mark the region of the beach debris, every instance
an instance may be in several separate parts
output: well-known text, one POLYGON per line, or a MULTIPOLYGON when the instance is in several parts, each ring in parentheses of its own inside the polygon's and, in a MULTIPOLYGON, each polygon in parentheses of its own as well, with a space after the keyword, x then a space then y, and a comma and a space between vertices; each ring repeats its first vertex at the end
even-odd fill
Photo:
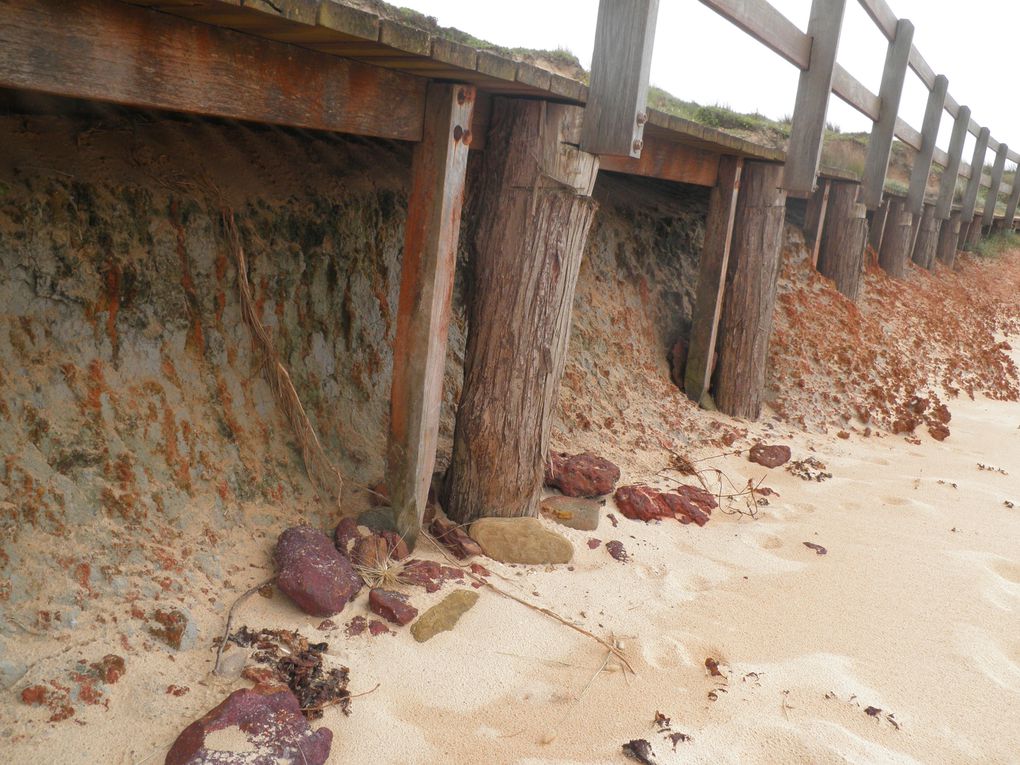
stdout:
POLYGON ((977 463, 978 470, 993 472, 1003 475, 1008 475, 1008 472, 1004 469, 989 465, 986 465, 982 463, 977 463))
POLYGON ((302 712, 300 700, 284 686, 258 685, 254 688, 235 691, 217 706, 182 731, 166 756, 165 765, 197 765, 214 762, 228 765, 323 765, 329 756, 333 734, 328 728, 322 727, 313 732, 302 712))
POLYGON ((332 631, 337 629, 338 625, 333 620, 329 619, 324 619, 317 625, 316 629, 320 631, 332 631))
POLYGON ((416 641, 420 643, 425 642, 441 632, 452 630, 464 613, 474 606, 479 597, 479 593, 473 590, 459 589, 450 593, 441 601, 422 614, 411 626, 411 632, 416 641))
POLYGON ((657 710, 654 717, 653 722, 659 729, 660 733, 670 729, 671 719, 659 711, 657 710))
POLYGON ((570 541, 560 534, 546 529, 538 519, 527 517, 504 518, 490 517, 474 521, 469 531, 471 537, 477 542, 488 557, 507 563, 534 564, 565 564, 572 560, 574 549, 570 541))
POLYGON ((600 539, 594 538, 588 538, 587 545, 589 549, 594 550, 599 548, 602 543, 600 539))
POLYGON ((1003 503, 1004 506, 1009 509, 1014 509, 1016 505, 1013 501, 1009 500, 1004 500, 1003 503))
POLYGON ((49 722, 59 722, 73 717, 76 713, 73 704, 101 705, 108 708, 109 700, 104 697, 104 690, 102 686, 115 684, 125 674, 126 668, 124 659, 118 655, 108 654, 99 661, 87 664, 82 661, 77 662, 66 678, 52 679, 43 684, 35 684, 22 689, 20 696, 22 703, 32 706, 45 706, 50 713, 49 722))
POLYGON ((685 524, 693 522, 701 526, 708 522, 710 512, 719 505, 714 496, 702 488, 684 485, 676 486, 673 491, 663 492, 644 485, 629 485, 618 488, 614 496, 618 509, 626 518, 647 522, 664 518, 675 518, 685 524))
POLYGON ((866 714, 873 717, 877 716, 881 713, 881 709, 873 706, 869 706, 864 709, 864 711, 866 714))
POLYGON ((941 485, 947 485, 954 489, 958 489, 957 483, 953 482, 948 482, 944 480, 940 479, 936 482, 941 485))
POLYGON ((725 675, 721 672, 718 660, 712 657, 707 657, 704 664, 711 676, 720 677, 725 677, 725 675))
POLYGON ((650 743, 645 739, 634 739, 622 745, 622 749, 625 754, 636 761, 645 765, 656 765, 657 761, 654 754, 650 743))
POLYGON ((807 457, 806 459, 790 462, 786 467, 787 471, 803 480, 808 481, 822 482, 833 477, 831 473, 826 472, 826 464, 814 457, 807 457))
POLYGON ((408 602, 408 597, 401 593, 380 588, 373 588, 369 594, 369 606, 370 610, 389 621, 402 626, 409 624, 418 614, 418 610, 408 602))
POLYGON ((683 732, 673 732, 666 737, 671 741, 674 752, 678 743, 687 743, 693 741, 693 737, 683 732))
POLYGON ((377 619, 373 619, 368 624, 368 630, 370 635, 374 637, 383 634, 392 634, 392 631, 387 627, 385 623, 377 619))
POLYGON ((616 517, 613 513, 607 513, 607 518, 610 522, 614 528, 618 527, 618 521, 616 517))
POLYGON ((457 558, 463 560, 476 555, 480 556, 484 554, 481 547, 468 533, 464 527, 451 521, 437 504, 433 503, 429 508, 433 515, 429 527, 429 533, 457 558))
POLYGON ((329 617, 339 613, 361 588, 363 583, 352 567, 350 561, 339 553, 331 540, 323 532, 306 525, 288 528, 280 536, 274 552, 274 557, 277 568, 276 584, 278 588, 294 601, 304 612, 314 616, 329 617))
POLYGON ((364 633, 368 626, 367 619, 362 615, 357 615, 350 620, 345 627, 345 634, 350 637, 358 636, 364 633))
POLYGON ((788 462, 791 458, 791 450, 789 446, 783 445, 767 445, 759 443, 752 446, 749 451, 748 460, 770 469, 780 466, 788 462))
POLYGON ((592 498, 612 493, 620 476, 620 469, 614 464, 605 459, 586 452, 581 454, 573 455, 563 452, 551 452, 546 463, 545 478, 546 485, 558 489, 566 496, 592 498))
POLYGON ((822 556, 827 554, 827 549, 824 547, 815 543, 809 542, 803 542, 804 546, 815 551, 817 555, 822 556))
POLYGON ((187 650, 193 646, 197 637, 197 629, 184 612, 175 609, 166 611, 157 608, 152 615, 152 619, 155 623, 148 626, 148 632, 176 650, 187 650))
POLYGON ((598 528, 601 509, 604 503, 596 500, 584 498, 577 498, 566 496, 551 496, 541 500, 541 511, 548 518, 570 528, 585 531, 592 531, 598 528))
POLYGON ((620 562, 626 562, 630 560, 630 558, 621 541, 617 540, 613 540, 606 543, 606 547, 611 557, 620 562))
POLYGON ((401 579, 405 583, 423 587, 428 593, 437 592, 445 582, 452 579, 463 580, 464 572, 460 569, 443 565, 435 561, 418 559, 414 559, 405 563, 401 579))
POLYGON ((248 666, 242 675, 256 683, 269 681, 287 686, 300 703, 300 709, 307 719, 321 719, 323 709, 338 705, 345 715, 350 715, 350 694, 347 689, 349 670, 343 666, 326 669, 322 658, 329 646, 327 642, 311 643, 297 631, 265 629, 254 631, 243 625, 228 639, 239 646, 254 649, 251 658, 258 666, 248 666))

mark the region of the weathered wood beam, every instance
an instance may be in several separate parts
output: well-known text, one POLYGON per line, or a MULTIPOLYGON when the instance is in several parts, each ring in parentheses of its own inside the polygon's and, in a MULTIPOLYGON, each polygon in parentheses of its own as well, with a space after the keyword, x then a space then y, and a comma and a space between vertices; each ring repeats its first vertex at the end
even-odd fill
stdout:
POLYGON ((971 251, 978 245, 982 237, 981 214, 975 214, 972 219, 966 233, 966 237, 963 249, 971 251))
POLYGON ((879 264, 892 278, 903 279, 906 275, 906 265, 910 258, 913 241, 913 216, 906 208, 906 199, 898 197, 891 197, 888 215, 879 253, 879 264))
POLYGON ((736 26, 802 70, 809 67, 811 53, 811 38, 802 31, 766 0, 701 0, 702 3, 717 12, 736 26))
POLYGON ((1001 143, 996 152, 996 158, 993 167, 990 186, 986 196, 982 219, 982 227, 987 229, 991 227, 994 217, 1008 152, 1008 147, 1005 143, 1001 143))
POLYGON ((868 230, 865 206, 857 201, 859 193, 859 184, 854 182, 831 181, 829 203, 818 261, 818 270, 824 276, 833 280, 838 291, 852 301, 856 301, 859 294, 862 276, 865 246, 868 230))
POLYGON ((968 106, 960 106, 956 116, 949 146, 948 161, 941 178, 938 198, 935 213, 937 218, 941 220, 949 220, 951 213, 956 187, 960 172, 963 151, 966 139, 971 110, 968 106))
POLYGON ((718 153, 656 138, 646 133, 640 158, 613 156, 604 155, 600 157, 600 171, 617 172, 708 187, 713 186, 716 182, 720 158, 718 153))
POLYGON ((744 159, 725 155, 719 162, 718 179, 711 192, 704 240, 699 265, 699 272, 691 330, 688 342, 688 352, 684 383, 685 394, 700 405, 709 389, 713 369, 734 225, 744 159))
POLYGON ((805 240, 810 253, 812 266, 817 267, 819 252, 825 224, 830 192, 831 182, 823 179, 808 201, 806 206, 804 228, 805 240))
POLYGON ((99 0, 5 0, 0 6, 0 86, 151 109, 162 109, 265 123, 413 141, 421 139, 426 80, 182 19, 155 10, 99 0))
POLYGON ((937 251, 937 258, 949 268, 953 268, 959 244, 961 231, 961 211, 952 211, 948 220, 943 221, 940 233, 937 251))
POLYGON ((838 47, 845 8, 846 0, 813 0, 807 32, 812 41, 809 67, 800 74, 786 159, 783 186, 789 195, 806 198, 814 192, 821 155, 829 98, 833 83, 838 47))
POLYGON ((641 156, 644 125, 647 120, 647 93, 659 0, 600 0, 588 98, 580 145, 582 150, 593 154, 633 157, 641 156))
POLYGON ((914 30, 910 20, 898 20, 896 35, 888 47, 879 95, 881 106, 879 118, 874 125, 870 137, 862 185, 862 202, 870 209, 876 209, 881 203, 902 92, 914 30))
POLYGON ((978 193, 981 183, 982 169, 990 135, 990 130, 986 127, 980 130, 975 144, 970 175, 961 206, 961 223, 959 249, 964 249, 967 243, 969 231, 972 226, 978 193))
POLYGON ((782 166, 757 162, 745 162, 737 205, 727 276, 726 293, 720 324, 720 345, 714 392, 717 408, 728 415, 755 419, 759 416, 765 384, 766 365, 779 279, 786 196, 781 188, 782 166))
POLYGON ((1018 166, 1016 173, 1014 177, 1010 194, 1007 202, 1005 214, 1006 226, 1007 231, 1013 230, 1018 204, 1020 201, 1020 166, 1018 166))
POLYGON ((387 483, 399 533, 412 548, 424 514, 436 456, 436 452, 457 249, 475 91, 472 86, 431 83, 428 90, 423 137, 414 149, 394 347, 387 460, 387 483))
POLYGON ((934 269, 935 255, 937 248, 942 221, 935 216, 934 204, 924 204, 922 213, 917 223, 917 229, 914 239, 912 258, 913 262, 919 266, 930 270, 934 269))
POLYGON ((924 205, 924 198, 937 141, 945 100, 948 90, 948 79, 940 74, 935 80, 934 86, 929 93, 921 131, 921 146, 915 158, 911 173, 907 202, 908 211, 915 215, 921 215, 924 205))
POLYGON ((586 238, 597 205, 590 197, 598 169, 598 158, 561 141, 565 107, 540 101, 494 98, 490 133, 481 174, 468 320, 469 328, 464 366, 464 382, 457 413, 452 457, 447 477, 445 508, 451 519, 463 524, 485 516, 531 516, 537 513, 547 451, 568 344, 575 287, 586 238))

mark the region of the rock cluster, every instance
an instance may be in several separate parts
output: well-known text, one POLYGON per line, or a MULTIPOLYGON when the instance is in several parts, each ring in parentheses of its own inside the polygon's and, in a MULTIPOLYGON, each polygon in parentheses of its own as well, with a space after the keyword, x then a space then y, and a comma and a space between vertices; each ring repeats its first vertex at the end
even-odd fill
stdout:
POLYGON ((699 526, 703 526, 708 522, 711 511, 719 505, 710 493, 698 487, 690 486, 680 486, 669 492, 665 492, 641 485, 629 485, 618 488, 614 497, 619 510, 626 518, 648 522, 664 518, 675 518, 684 524, 695 523, 699 526))

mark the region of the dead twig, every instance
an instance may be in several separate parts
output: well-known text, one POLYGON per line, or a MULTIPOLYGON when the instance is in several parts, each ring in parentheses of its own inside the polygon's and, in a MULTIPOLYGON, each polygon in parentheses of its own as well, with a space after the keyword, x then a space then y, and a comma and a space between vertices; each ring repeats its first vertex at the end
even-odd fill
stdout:
POLYGON ((220 675, 220 665, 222 653, 229 638, 230 632, 235 611, 242 602, 262 588, 270 584, 275 581, 275 576, 273 576, 247 590, 235 599, 228 612, 224 632, 220 642, 218 646, 213 671, 215 675, 220 675))

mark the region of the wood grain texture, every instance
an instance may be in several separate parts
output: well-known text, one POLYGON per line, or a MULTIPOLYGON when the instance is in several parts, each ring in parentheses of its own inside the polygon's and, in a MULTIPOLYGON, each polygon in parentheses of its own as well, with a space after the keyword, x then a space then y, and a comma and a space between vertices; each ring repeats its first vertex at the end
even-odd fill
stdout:
POLYGON ((948 160, 941 178, 939 192, 935 214, 941 220, 946 220, 950 218, 957 182, 960 175, 962 156, 966 139, 971 109, 966 106, 960 106, 954 124, 949 147, 948 160))
MULTIPOLYGON (((551 178, 543 160, 559 150, 563 115, 550 112, 543 101, 493 99, 492 117, 480 182, 477 226, 472 257, 472 289, 468 309, 469 328, 464 367, 464 383, 457 413, 453 451, 446 486, 446 513, 459 524, 489 516, 534 516, 537 512, 551 427, 569 338, 573 297, 584 246, 597 204, 588 196, 551 178)), ((582 177, 597 168, 597 158, 571 148, 578 166, 569 174, 582 177)))
POLYGON ((907 201, 908 210, 915 215, 921 214, 924 206, 924 194, 928 182, 946 96, 948 89, 948 79, 940 74, 935 81, 935 87, 930 91, 922 124, 921 137, 921 146, 912 166, 907 201))
POLYGON ((1020 201, 1020 177, 1015 176, 1013 182, 1011 190, 1007 201, 1005 213, 1005 219, 1007 223, 1007 230, 1013 230, 1018 204, 1020 201))
POLYGON ((800 69, 806 69, 810 66, 811 46, 811 38, 785 17, 766 0, 700 0, 706 5, 767 47, 800 69))
POLYGON ((588 99, 581 141, 581 149, 592 154, 631 157, 640 157, 644 122, 646 118, 648 85, 659 0, 602 0, 599 4, 594 51, 592 61, 588 99))
POLYGON ((870 209, 876 209, 881 203, 893 138, 897 125, 897 118, 914 30, 913 26, 908 20, 900 20, 897 24, 897 34, 888 47, 879 95, 881 106, 879 118, 874 124, 869 141, 862 186, 862 202, 870 209))
POLYGON ((718 179, 711 192, 704 240, 699 263, 699 272, 691 330, 688 340, 688 353, 684 384, 684 391, 690 399, 700 404, 709 388, 715 361, 719 324, 722 308, 734 225, 744 160, 725 155, 719 160, 718 179))
POLYGON ((926 204, 917 223, 917 231, 915 236, 912 257, 913 262, 924 269, 933 270, 942 222, 935 215, 934 205, 926 204))
POLYGON ((424 512, 435 462, 450 315, 475 89, 465 85, 431 84, 428 91, 422 141, 416 145, 412 162, 412 182, 408 207, 394 347, 387 460, 387 484, 400 535, 413 548, 424 512))
POLYGON ((0 86, 128 105, 412 141, 421 139, 425 80, 182 19, 148 9, 98 0, 69 3, 58 0, 6 0, 0 8, 0 86))
POLYGON ((995 209, 998 201, 998 197, 1008 152, 1008 146, 1002 142, 996 150, 996 157, 991 175, 990 184, 986 197, 982 218, 982 226, 987 229, 991 227, 995 214, 995 209))
POLYGON ((810 253, 810 259, 813 267, 817 267, 820 247, 827 211, 831 182, 823 180, 808 201, 806 207, 804 228, 805 242, 810 253))
POLYGON ((813 0, 807 33, 812 40, 809 67, 800 73, 788 145, 783 184, 789 196, 806 197, 812 194, 815 188, 825 128, 829 98, 832 87, 846 0, 813 0))
MULTIPOLYGON (((981 172, 972 170, 968 182, 961 205, 962 217, 961 232, 966 234, 965 229, 969 228, 969 223, 974 215, 978 193, 981 183, 981 172)), ((983 167, 990 134, 989 128, 981 128, 975 144, 973 158, 970 167, 979 169, 983 167)))
POLYGON ((646 134, 640 158, 609 156, 600 156, 600 170, 623 173, 709 187, 713 186, 716 182, 720 157, 717 153, 657 139, 646 134))
POLYGON ((868 236, 868 245, 877 254, 881 248, 887 222, 892 201, 892 197, 886 197, 880 207, 872 212, 870 216, 868 236))
POLYGON ((786 198, 785 192, 781 189, 782 166, 747 161, 744 168, 737 205, 725 294, 720 324, 719 359, 715 375, 715 402, 719 410, 732 416, 756 419, 760 413, 764 388, 768 346, 770 339, 779 278, 786 198))
POLYGON ((838 291, 852 301, 856 301, 859 295, 862 278, 866 240, 868 231, 865 206, 857 201, 859 193, 859 183, 832 181, 828 207, 818 261, 818 269, 821 274, 833 281, 838 291))
POLYGON ((912 248, 914 231, 914 217, 906 208, 906 199, 892 196, 879 254, 879 264, 891 277, 899 279, 905 278, 912 248))
POLYGON ((834 75, 833 86, 833 92, 851 106, 874 122, 879 119, 881 102, 877 96, 871 92, 861 83, 841 66, 837 64, 834 75))
POLYGON ((944 221, 940 231, 939 241, 937 249, 937 259, 948 267, 953 268, 959 244, 961 229, 961 220, 962 216, 960 211, 952 211, 949 219, 944 221))

